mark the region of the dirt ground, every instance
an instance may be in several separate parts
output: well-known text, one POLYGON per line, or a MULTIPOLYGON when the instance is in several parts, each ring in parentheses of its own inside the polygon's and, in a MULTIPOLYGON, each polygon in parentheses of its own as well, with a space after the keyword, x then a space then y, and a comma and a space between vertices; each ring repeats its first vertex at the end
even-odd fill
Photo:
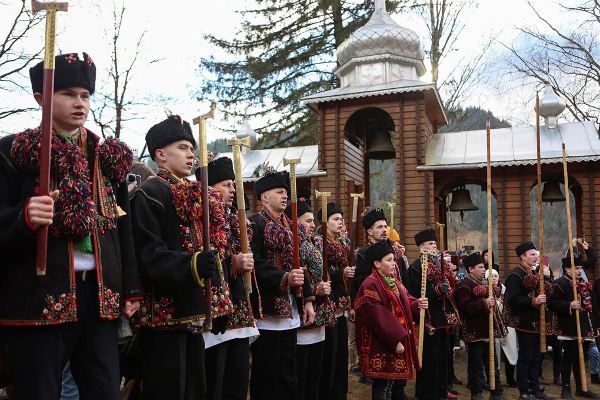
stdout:
MULTIPOLYGON (((467 354, 465 349, 455 351, 454 365, 456 376, 464 383, 461 385, 453 385, 459 391, 458 400, 470 400, 470 390, 466 388, 467 378, 467 354)), ((358 382, 359 378, 351 374, 349 376, 349 387, 348 400, 367 400, 371 398, 371 387, 358 382)), ((500 378, 504 388, 504 392, 507 399, 517 399, 519 395, 518 389, 504 386, 506 381, 504 371, 504 365, 500 364, 500 378)), ((546 353, 543 366, 543 374, 546 380, 551 381, 553 377, 552 372, 552 353, 546 353)), ((549 385, 543 385, 540 387, 545 388, 546 393, 560 400, 561 387, 553 384, 549 385)), ((408 382, 405 392, 410 400, 415 400, 415 381, 413 380, 408 382)), ((586 376, 588 384, 588 389, 596 393, 600 394, 600 385, 590 383, 589 368, 586 376)), ((489 392, 484 392, 484 396, 487 400, 489 396, 489 392)), ((573 388, 572 393, 575 398, 574 387, 574 383, 571 379, 573 388)))

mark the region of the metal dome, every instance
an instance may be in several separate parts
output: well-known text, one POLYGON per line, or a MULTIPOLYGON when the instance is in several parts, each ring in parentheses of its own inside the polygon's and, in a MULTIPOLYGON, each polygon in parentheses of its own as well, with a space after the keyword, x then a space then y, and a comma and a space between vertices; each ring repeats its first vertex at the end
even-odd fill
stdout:
POLYGON ((385 7, 385 0, 376 0, 374 12, 367 24, 360 28, 338 47, 337 58, 341 69, 350 61, 359 58, 367 58, 371 60, 377 56, 384 56, 398 59, 398 61, 416 68, 418 76, 424 75, 426 71, 423 61, 425 56, 419 37, 414 31, 400 26, 389 16, 385 7))

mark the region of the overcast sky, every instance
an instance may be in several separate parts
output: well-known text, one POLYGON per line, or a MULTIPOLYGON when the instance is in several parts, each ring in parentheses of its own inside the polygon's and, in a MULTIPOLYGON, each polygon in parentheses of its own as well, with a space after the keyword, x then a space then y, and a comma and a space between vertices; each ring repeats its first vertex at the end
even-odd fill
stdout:
MULTIPOLYGON (((144 52, 146 59, 159 58, 163 60, 138 72, 131 84, 131 95, 137 98, 153 93, 156 97, 146 109, 142 120, 127 122, 122 138, 133 147, 142 148, 145 134, 149 127, 165 118, 164 110, 165 106, 189 121, 199 114, 209 111, 209 102, 200 103, 191 98, 190 93, 201 84, 197 69, 201 57, 207 57, 216 51, 204 42, 202 34, 207 32, 224 37, 231 36, 238 28, 239 16, 234 12, 249 4, 250 0, 206 1, 187 0, 127 0, 127 12, 122 34, 126 52, 124 57, 130 55, 140 34, 146 29, 144 52), (165 103, 158 96, 169 97, 177 101, 165 103)), ((106 38, 103 33, 105 27, 112 23, 110 17, 111 7, 106 5, 102 16, 85 0, 76 1, 71 0, 68 13, 58 13, 57 52, 87 52, 97 64, 99 83, 108 76, 106 72, 110 62, 110 38, 106 38)), ((536 18, 523 0, 505 0, 501 2, 481 0, 478 7, 462 17, 467 22, 458 43, 458 50, 451 55, 456 60, 475 54, 486 38, 494 36, 505 43, 510 43, 517 34, 512 27, 535 23, 536 18)), ((498 116, 509 118, 526 119, 531 110, 515 110, 484 89, 470 97, 467 105, 475 105, 488 108, 498 116)), ((13 133, 38 123, 41 118, 40 111, 30 115, 8 118, 0 121, 0 133, 13 133)), ((427 31, 418 15, 393 15, 394 20, 401 25, 414 30, 424 39, 427 35, 427 31)), ((16 12, 17 0, 0 0, 0 34, 4 35, 7 23, 16 12)), ((563 23, 564 14, 557 13, 555 4, 549 0, 535 0, 537 9, 552 21, 563 23)), ((226 136, 215 127, 238 128, 219 120, 218 107, 215 121, 208 121, 209 141, 226 136)), ((33 105, 33 97, 27 94, 1 100, 33 105)), ((43 40, 43 27, 29 38, 28 46, 38 46, 43 40)), ((447 68, 453 64, 453 59, 448 59, 442 67, 447 68)), ((93 123, 87 123, 88 128, 99 133, 93 123)), ((249 121, 253 127, 259 126, 261 121, 249 121)), ((535 93, 523 94, 535 99, 535 93)), ((536 117, 532 113, 531 122, 536 117)))

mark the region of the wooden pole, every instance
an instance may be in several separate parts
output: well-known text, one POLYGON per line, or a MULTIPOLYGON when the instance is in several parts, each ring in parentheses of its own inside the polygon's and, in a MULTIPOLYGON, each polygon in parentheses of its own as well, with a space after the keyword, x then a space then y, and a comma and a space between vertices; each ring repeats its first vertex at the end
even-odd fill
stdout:
MULTIPOLYGON (((210 251, 210 226, 208 188, 208 161, 206 133, 206 119, 210 118, 214 118, 215 105, 213 104, 209 112, 193 119, 193 123, 199 125, 199 140, 200 170, 202 189, 201 193, 202 205, 202 245, 204 251, 210 251)), ((204 278, 205 318, 204 327, 206 331, 212 330, 212 285, 211 278, 204 278)))
MULTIPOLYGON (((539 289, 539 295, 545 295, 544 268, 543 262, 544 256, 544 238, 543 229, 542 198, 541 162, 541 144, 540 125, 539 102, 539 95, 536 95, 536 125, 537 147, 537 175, 538 197, 538 227, 539 249, 540 254, 539 259, 539 272, 538 270, 540 284, 539 289)), ((546 304, 542 303, 539 308, 540 312, 540 353, 546 353, 546 304)))
MULTIPOLYGON (((56 17, 57 11, 68 11, 68 4, 55 2, 48 3, 32 0, 32 10, 34 14, 43 9, 46 10, 45 52, 44 57, 43 93, 42 114, 42 125, 40 149, 40 175, 39 196, 48 196, 50 192, 50 169, 53 104, 55 61, 56 17)), ((36 271, 37 276, 41 276, 46 275, 48 233, 49 225, 43 225, 38 228, 37 234, 36 271)))
POLYGON ((395 204, 390 202, 387 203, 390 208, 390 222, 389 226, 390 230, 390 234, 388 239, 392 242, 394 227, 394 214, 395 204))
MULTIPOLYGON (((283 161, 284 166, 290 165, 290 190, 292 217, 293 252, 294 262, 294 269, 300 269, 299 242, 298 222, 297 203, 296 175, 295 168, 296 164, 300 163, 302 159, 288 159, 284 158, 283 161)), ((302 295, 302 287, 298 285, 295 289, 295 293, 298 311, 301 316, 304 312, 304 307, 302 295)))
MULTIPOLYGON (((493 259, 492 236, 492 210, 491 206, 492 202, 492 189, 491 166, 491 137, 490 120, 488 116, 486 119, 487 141, 487 220, 488 242, 488 296, 495 299, 493 284, 493 259)), ((496 375, 494 359, 495 358, 494 315, 494 307, 489 310, 488 332, 489 338, 489 374, 488 378, 490 390, 495 390, 495 373, 496 375)))
MULTIPOLYGON (((431 255, 437 257, 438 254, 437 251, 430 250, 420 249, 421 257, 421 297, 422 299, 426 298, 427 273, 428 267, 428 256, 431 255)), ((424 334, 425 309, 420 308, 419 328, 418 337, 418 358, 421 368, 423 359, 422 356, 423 352, 424 334)))
MULTIPOLYGON (((250 138, 249 136, 242 139, 232 139, 227 141, 228 145, 232 146, 235 177, 236 190, 238 214, 240 230, 241 250, 242 254, 249 254, 249 245, 247 233, 247 225, 245 207, 244 189, 241 162, 241 157, 240 146, 250 147, 250 138)), ((252 293, 251 276, 251 272, 246 270, 243 274, 244 287, 246 295, 252 293)))
MULTIPOLYGON (((323 273, 322 282, 328 282, 328 253, 327 244, 328 236, 327 223, 328 219, 327 208, 327 198, 331 196, 331 192, 320 192, 316 189, 315 192, 316 198, 321 197, 322 203, 321 209, 322 209, 322 226, 323 249, 322 253, 323 257, 323 273)), ((324 304, 327 306, 329 302, 328 296, 324 296, 324 304)))
MULTIPOLYGON (((575 301, 580 301, 577 292, 577 280, 575 272, 574 253, 572 246, 572 229, 570 207, 569 191, 567 167, 566 152, 565 146, 563 142, 562 146, 563 156, 563 167, 567 218, 570 252, 570 259, 572 283, 573 292, 575 301)), ((580 371, 582 391, 587 392, 587 384, 585 364, 581 331, 579 310, 575 310, 577 334, 577 338, 579 361, 580 371)))

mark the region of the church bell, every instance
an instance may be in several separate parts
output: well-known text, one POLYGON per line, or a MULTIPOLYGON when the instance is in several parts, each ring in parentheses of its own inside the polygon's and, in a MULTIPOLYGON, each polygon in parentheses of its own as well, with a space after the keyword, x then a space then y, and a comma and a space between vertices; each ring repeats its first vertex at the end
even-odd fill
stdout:
POLYGON ((554 180, 549 180, 545 182, 544 187, 542 193, 542 202, 550 202, 551 204, 555 202, 562 202, 567 201, 561 190, 558 182, 554 180))
POLYGON ((451 203, 449 207, 449 211, 456 212, 460 212, 461 220, 463 219, 464 215, 464 211, 475 211, 480 209, 473 204, 470 198, 470 194, 469 190, 463 187, 459 187, 452 192, 452 199, 451 203))
POLYGON ((387 131, 382 129, 378 129, 373 132, 369 135, 371 137, 366 151, 367 157, 370 159, 381 160, 394 159, 396 156, 396 150, 392 142, 390 133, 387 131))

